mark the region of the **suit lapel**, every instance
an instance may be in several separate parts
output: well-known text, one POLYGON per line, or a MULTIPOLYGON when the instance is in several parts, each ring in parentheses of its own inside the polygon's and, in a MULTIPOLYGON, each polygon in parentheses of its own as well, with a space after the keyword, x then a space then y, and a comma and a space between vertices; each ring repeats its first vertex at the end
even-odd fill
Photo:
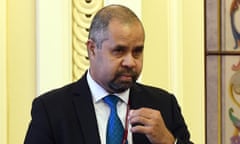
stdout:
MULTIPOLYGON (((98 129, 97 121, 91 95, 90 90, 88 86, 86 78, 86 73, 76 84, 73 90, 74 95, 75 95, 73 99, 73 103, 76 109, 76 111, 80 124, 85 141, 86 144, 101 144, 98 129)), ((138 85, 135 85, 131 88, 130 93, 130 107, 131 109, 135 109, 146 106, 144 93, 142 93, 141 88, 138 87, 138 85)), ((133 143, 135 144, 142 143, 146 144, 150 144, 150 143, 146 136, 142 134, 134 133, 133 136, 133 143)))
POLYGON ((94 107, 92 102, 92 98, 86 79, 86 74, 85 74, 82 79, 79 80, 76 84, 76 86, 74 90, 75 96, 73 100, 73 103, 76 109, 76 111, 80 124, 84 138, 86 144, 100 144, 100 138, 98 130, 97 122, 94 107))
MULTIPOLYGON (((145 96, 141 89, 138 85, 134 85, 130 90, 130 109, 137 109, 142 107, 146 107, 146 101, 145 96)), ((151 144, 148 139, 144 134, 137 133, 133 133, 133 143, 136 144, 142 143, 147 144, 151 144)))

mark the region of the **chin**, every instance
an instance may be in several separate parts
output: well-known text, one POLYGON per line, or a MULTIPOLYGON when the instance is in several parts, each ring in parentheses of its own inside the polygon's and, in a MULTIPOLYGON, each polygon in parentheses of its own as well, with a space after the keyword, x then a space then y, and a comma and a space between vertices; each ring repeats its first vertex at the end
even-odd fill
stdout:
POLYGON ((120 93, 125 91, 131 87, 133 87, 131 86, 135 83, 131 82, 125 82, 124 84, 112 85, 109 87, 116 93, 120 93))

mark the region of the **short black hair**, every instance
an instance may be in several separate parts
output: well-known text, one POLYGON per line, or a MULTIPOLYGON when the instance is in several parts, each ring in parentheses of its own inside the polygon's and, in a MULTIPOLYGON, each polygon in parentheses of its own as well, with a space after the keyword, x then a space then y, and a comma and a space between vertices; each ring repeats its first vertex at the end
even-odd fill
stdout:
POLYGON ((123 23, 127 23, 138 22, 142 25, 141 21, 140 20, 134 12, 130 9, 129 8, 122 5, 118 5, 114 4, 115 5, 109 5, 99 10, 93 18, 89 31, 89 35, 88 38, 93 40, 96 44, 98 48, 101 48, 102 43, 108 36, 108 26, 110 22, 112 19, 116 19, 123 23))

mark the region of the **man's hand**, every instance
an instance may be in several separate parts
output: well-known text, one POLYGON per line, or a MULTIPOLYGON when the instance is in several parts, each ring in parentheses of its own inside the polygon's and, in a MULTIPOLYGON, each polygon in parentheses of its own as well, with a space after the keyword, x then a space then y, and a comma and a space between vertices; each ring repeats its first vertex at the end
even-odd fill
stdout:
POLYGON ((175 139, 171 133, 166 127, 161 114, 160 111, 148 108, 139 108, 141 109, 131 110, 130 111, 128 118, 129 121, 132 126, 131 131, 134 133, 142 133, 146 135, 152 144, 174 144, 175 140, 175 139))

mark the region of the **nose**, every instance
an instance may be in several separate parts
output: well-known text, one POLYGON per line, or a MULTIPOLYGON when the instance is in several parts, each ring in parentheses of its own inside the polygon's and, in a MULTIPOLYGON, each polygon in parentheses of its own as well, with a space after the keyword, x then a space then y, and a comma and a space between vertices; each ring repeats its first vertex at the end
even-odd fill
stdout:
POLYGON ((126 55, 123 59, 122 64, 123 66, 131 68, 135 66, 136 64, 136 59, 131 55, 133 54, 130 54, 126 55))

